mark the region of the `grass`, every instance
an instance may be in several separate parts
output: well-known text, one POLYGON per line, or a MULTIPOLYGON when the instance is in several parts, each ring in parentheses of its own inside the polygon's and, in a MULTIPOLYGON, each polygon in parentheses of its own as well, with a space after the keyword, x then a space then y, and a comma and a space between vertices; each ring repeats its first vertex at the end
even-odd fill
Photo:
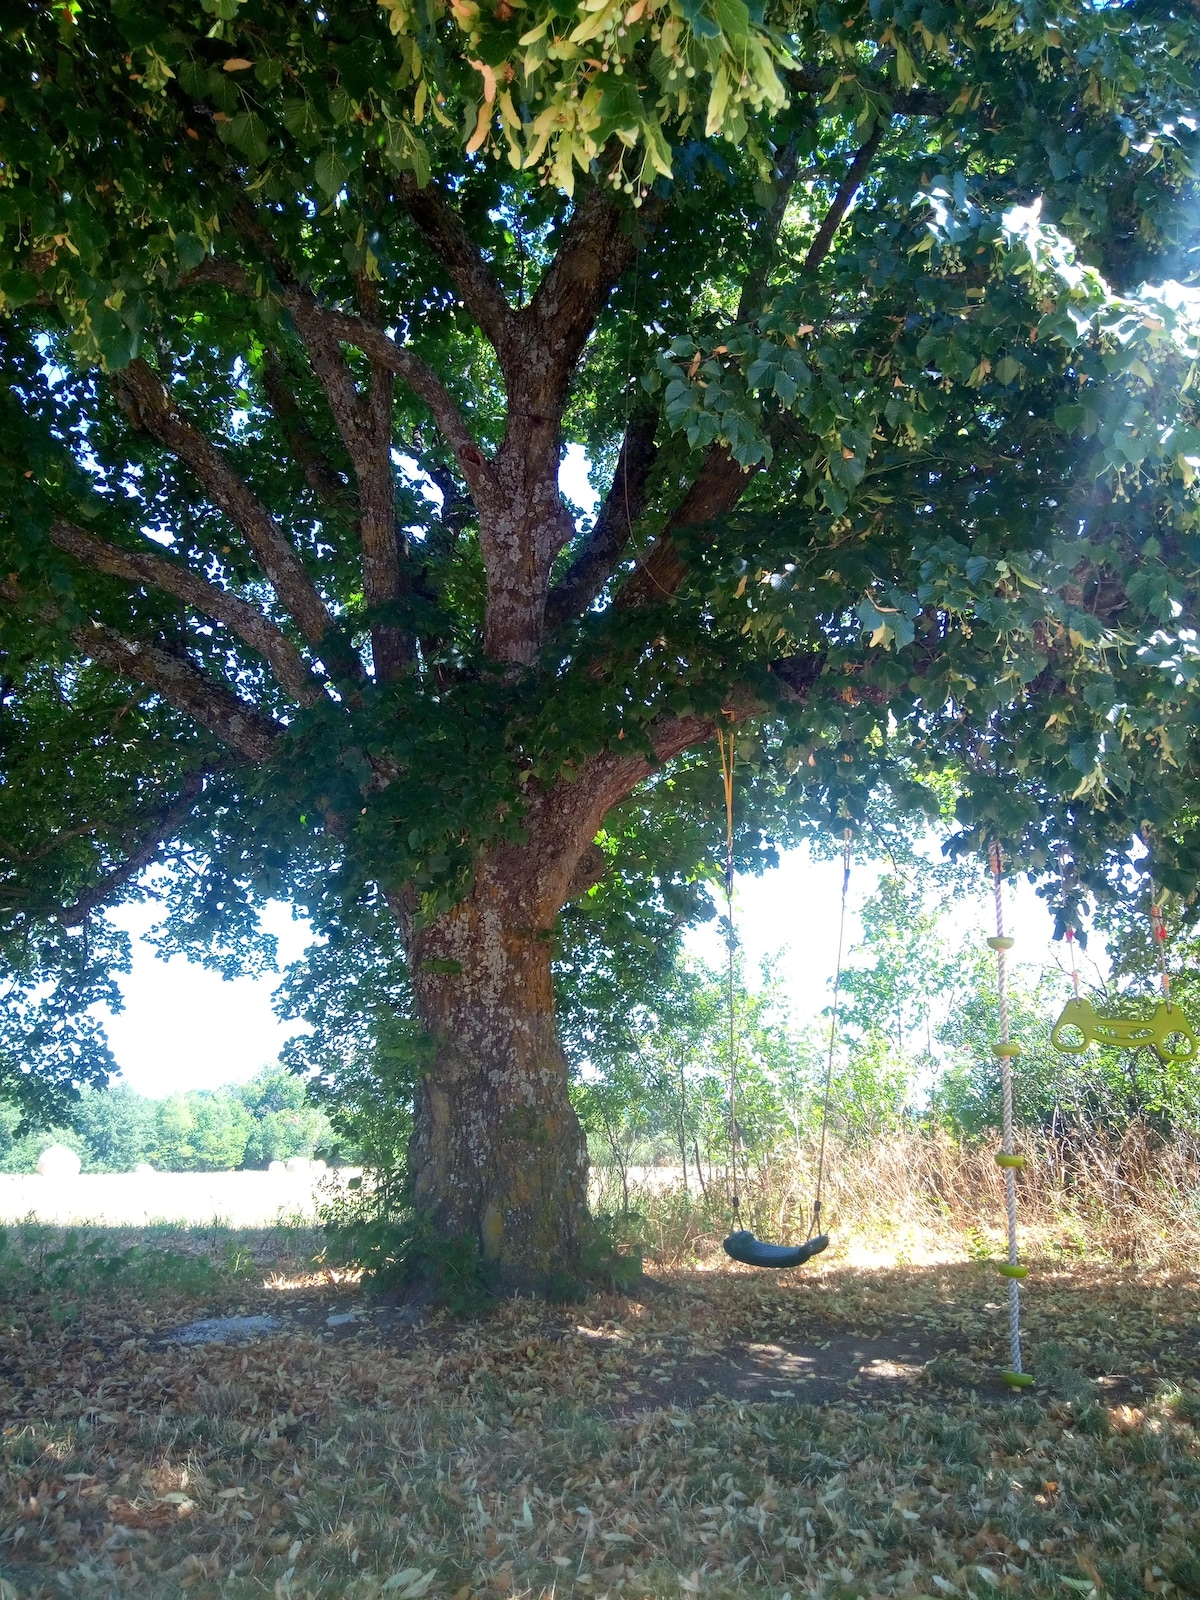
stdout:
MULTIPOLYGON (((1185 1133, 1164 1141, 1136 1122, 1115 1140, 1078 1131, 1068 1142, 1025 1131, 1018 1140, 1027 1164, 1018 1181, 1021 1232, 1026 1250, 1043 1258, 1109 1261, 1170 1268, 1200 1259, 1200 1138, 1185 1133)), ((849 1144, 830 1137, 823 1181, 823 1224, 850 1241, 859 1263, 1002 1257, 1004 1252, 1003 1177, 993 1158, 999 1141, 962 1142, 943 1132, 907 1130, 849 1144)), ((718 1164, 700 1194, 692 1170, 690 1195, 679 1188, 631 1187, 629 1231, 660 1262, 686 1267, 712 1258, 728 1223, 726 1175, 718 1164)), ((750 1165, 741 1182, 745 1223, 765 1238, 804 1238, 816 1185, 816 1139, 786 1146, 750 1165)), ((599 1209, 619 1210, 623 1197, 618 1177, 612 1171, 600 1173, 599 1209)))
POLYGON ((515 1301, 477 1323, 438 1318, 415 1332, 322 1262, 312 1229, 76 1234, 10 1229, 0 1303, 0 1595, 22 1597, 373 1600, 644 1597, 820 1596, 822 1600, 931 1597, 1200 1595, 1199 1280, 1187 1267, 1045 1256, 1025 1297, 1027 1346, 1039 1389, 1016 1399, 996 1390, 991 1375, 1003 1358, 1002 1288, 989 1264, 968 1258, 889 1267, 855 1265, 855 1238, 796 1276, 689 1268, 660 1271, 673 1291, 641 1303, 605 1296, 568 1310, 515 1301), (845 1339, 887 1336, 919 1351, 921 1379, 883 1405, 844 1396, 827 1405, 729 1400, 722 1373, 745 1345, 833 1352, 845 1339), (181 1347, 163 1339, 190 1318, 266 1310, 285 1319, 280 1333, 245 1346, 181 1347), (331 1330, 325 1316, 356 1305, 364 1321, 331 1330), (665 1397, 691 1384, 687 1405, 665 1397))
POLYGON ((136 1301, 159 1297, 169 1301, 222 1294, 242 1280, 257 1281, 264 1266, 294 1268, 299 1256, 309 1261, 320 1246, 320 1232, 311 1226, 235 1230, 214 1224, 193 1228, 178 1224, 158 1224, 137 1229, 67 1228, 30 1221, 11 1227, 0 1226, 0 1303, 43 1302, 58 1320, 74 1320, 90 1296, 129 1295, 136 1301))

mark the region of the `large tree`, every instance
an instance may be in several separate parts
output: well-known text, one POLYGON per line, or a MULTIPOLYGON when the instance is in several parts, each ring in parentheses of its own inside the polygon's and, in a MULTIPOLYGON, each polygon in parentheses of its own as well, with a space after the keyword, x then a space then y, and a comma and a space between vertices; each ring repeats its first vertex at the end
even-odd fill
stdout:
MULTIPOLYGON (((0 579, 4 608, 0 898, 9 962, 8 1074, 73 1082, 103 1058, 79 1017, 121 955, 99 911, 157 875, 172 938, 221 962, 252 960, 255 905, 289 892, 351 958, 386 905, 430 1052, 417 1094, 409 1173, 413 1205, 519 1284, 573 1259, 586 1228, 586 1165, 555 1020, 551 964, 564 906, 597 895, 632 834, 649 893, 667 895, 696 797, 695 751, 732 717, 776 837, 787 814, 860 821, 872 785, 915 805, 922 773, 954 763, 965 839, 1003 838, 1032 869, 1067 861, 1077 890, 1126 858, 1130 836, 1167 837, 1192 774, 1190 687, 1200 437, 1189 419, 1187 294, 1142 289, 1194 271, 1200 21, 1187 3, 785 4, 764 10, 739 0, 335 0, 321 9, 276 0, 8 3, 0 55, 0 299, 6 367, 0 579), (568 441, 583 446, 600 502, 590 517, 563 496, 559 470, 568 441)), ((1189 841, 1174 837, 1161 869, 1190 882, 1189 841)))

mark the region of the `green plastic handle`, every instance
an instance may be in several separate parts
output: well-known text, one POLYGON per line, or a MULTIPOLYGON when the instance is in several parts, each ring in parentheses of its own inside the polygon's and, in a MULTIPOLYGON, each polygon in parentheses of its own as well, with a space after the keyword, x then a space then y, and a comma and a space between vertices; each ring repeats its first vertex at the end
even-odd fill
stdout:
POLYGON ((1160 1000, 1149 1018, 1114 1017, 1097 1013, 1089 1001, 1082 998, 1072 998, 1065 1006, 1052 1031, 1051 1042, 1062 1053, 1080 1054, 1093 1043, 1121 1049, 1152 1048, 1164 1064, 1179 1061, 1190 1061, 1196 1057, 1199 1042, 1187 1018, 1179 1007, 1160 1000), (1074 1030, 1079 1036, 1078 1042, 1064 1037, 1064 1030, 1074 1030))

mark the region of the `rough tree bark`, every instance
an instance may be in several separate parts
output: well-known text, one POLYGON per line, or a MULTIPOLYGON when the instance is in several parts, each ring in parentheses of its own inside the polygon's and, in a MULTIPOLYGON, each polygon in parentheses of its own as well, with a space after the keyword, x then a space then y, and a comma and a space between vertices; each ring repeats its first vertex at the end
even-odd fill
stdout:
POLYGON ((542 1287, 557 1263, 568 1269, 578 1257, 587 1222, 587 1159, 583 1136, 569 1097, 567 1063, 557 1034, 550 930, 521 924, 523 895, 509 874, 486 868, 471 898, 416 936, 412 944, 414 993, 420 1019, 435 1041, 434 1066, 418 1089, 409 1159, 413 1202, 443 1236, 475 1240, 485 1262, 513 1289, 542 1287))
MULTIPOLYGON (((646 758, 605 755, 590 761, 575 781, 532 796, 526 820, 527 843, 502 848, 480 862, 472 895, 438 920, 412 932, 407 941, 417 1015, 433 1041, 433 1061, 416 1097, 409 1169, 414 1203, 442 1236, 472 1239, 503 1286, 532 1290, 575 1268, 587 1231, 587 1159, 584 1139, 568 1094, 568 1070, 557 1029, 552 969, 554 926, 563 904, 598 879, 604 868, 592 843, 605 813, 649 773, 646 758)), ((706 735, 710 724, 698 716, 663 725, 654 744, 659 759, 668 759, 706 735)))

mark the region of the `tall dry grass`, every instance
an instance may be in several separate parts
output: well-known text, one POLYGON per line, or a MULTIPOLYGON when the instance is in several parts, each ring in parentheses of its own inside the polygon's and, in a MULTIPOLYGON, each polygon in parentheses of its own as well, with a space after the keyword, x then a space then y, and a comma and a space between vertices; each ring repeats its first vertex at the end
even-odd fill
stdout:
MULTIPOLYGON (((1068 1140, 1025 1131, 1017 1142, 1028 1163, 1018 1175, 1020 1231, 1025 1255, 1130 1263, 1167 1268, 1194 1264, 1200 1256, 1200 1138, 1190 1134, 1163 1140, 1144 1124, 1135 1124, 1119 1137, 1073 1132, 1068 1140)), ((820 1227, 834 1235, 839 1251, 859 1260, 981 1259, 1004 1253, 1003 1172, 994 1164, 999 1140, 961 1141, 944 1132, 908 1130, 861 1143, 827 1140, 820 1227)), ((705 1171, 703 1186, 691 1168, 686 1191, 678 1168, 627 1174, 629 1209, 623 1228, 640 1239, 649 1259, 666 1267, 716 1256, 731 1220, 728 1168, 705 1171)), ((748 1170, 739 1182, 742 1223, 772 1241, 802 1239, 808 1231, 816 1185, 818 1147, 815 1140, 793 1144, 748 1170)), ((600 1167, 594 1171, 595 1205, 621 1222, 624 1196, 618 1173, 600 1167)))

